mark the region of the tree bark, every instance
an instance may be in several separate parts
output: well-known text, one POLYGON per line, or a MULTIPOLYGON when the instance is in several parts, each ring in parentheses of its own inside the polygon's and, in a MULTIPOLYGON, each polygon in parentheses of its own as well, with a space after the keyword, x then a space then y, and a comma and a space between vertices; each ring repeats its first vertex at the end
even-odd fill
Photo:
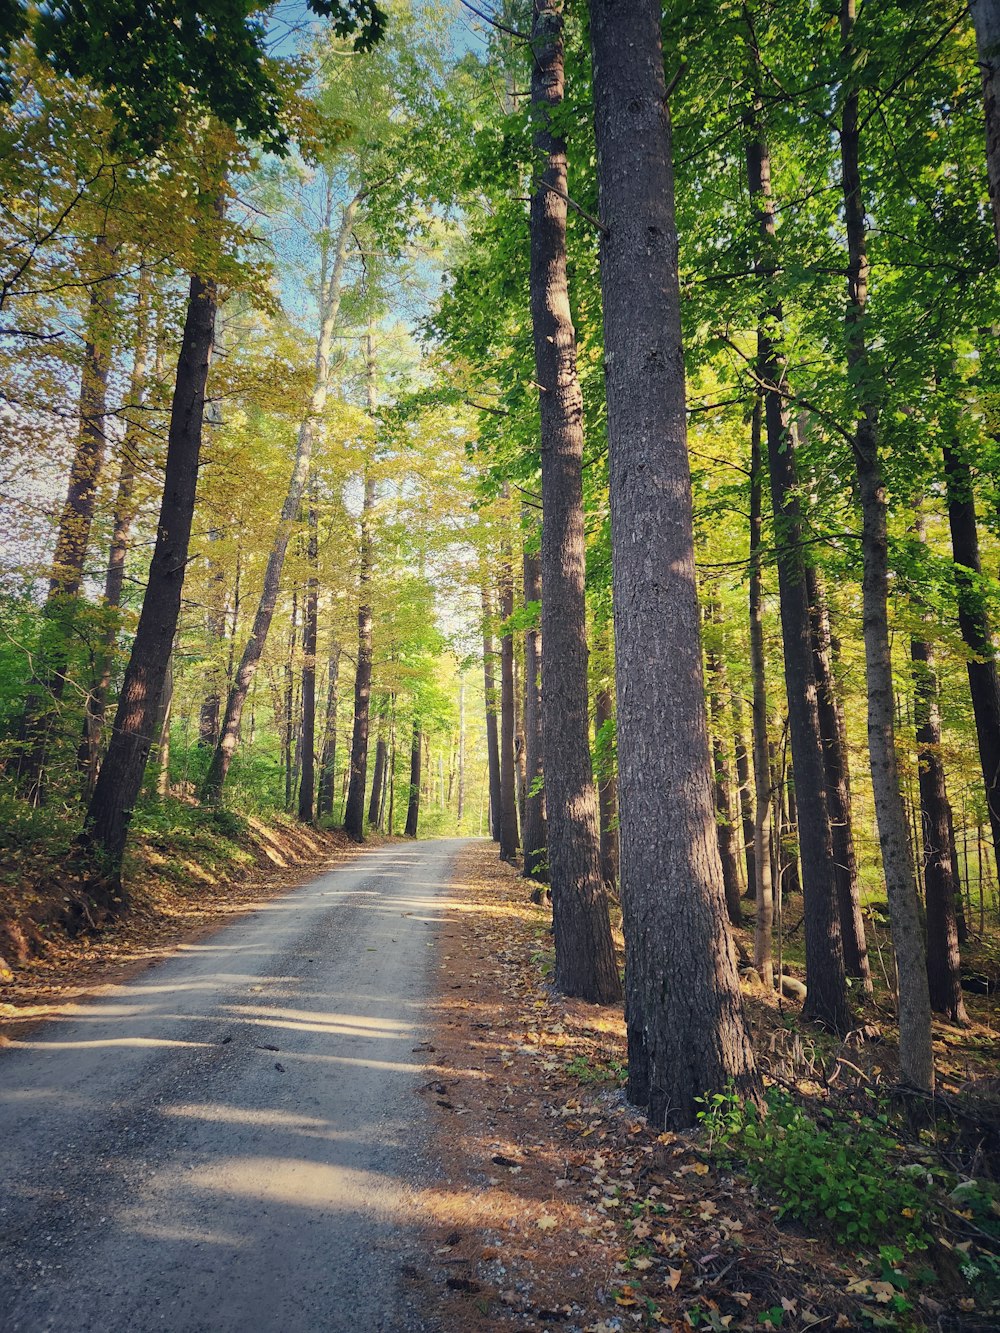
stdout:
MULTIPOLYGON (((524 862, 523 873, 526 878, 545 878, 544 864, 546 841, 544 792, 533 790, 543 774, 542 730, 540 682, 542 640, 540 628, 531 627, 525 631, 524 642, 525 736, 525 814, 522 836, 524 862)), ((523 556, 524 599, 526 605, 540 604, 542 599, 541 560, 537 552, 526 549, 523 556)))
POLYGON ((665 90, 658 0, 589 0, 601 229, 601 274, 607 390, 617 698, 622 909, 626 944, 626 1004, 630 1100, 647 1105, 650 1123, 662 1128, 694 1125, 701 1097, 731 1085, 741 1098, 760 1099, 761 1089, 744 1021, 734 949, 727 924, 713 808, 695 570, 669 116, 665 90))
POLYGON ((755 798, 753 847, 757 898, 754 945, 754 965, 769 993, 774 983, 772 934, 774 915, 774 899, 770 813, 772 790, 767 725, 766 676, 763 627, 762 554, 762 522, 761 397, 758 392, 755 397, 751 428, 749 626, 752 691, 752 724, 755 798))
POLYGON ((1000 0, 971 0, 969 5, 976 37, 977 54, 983 81, 986 160, 989 192, 997 244, 1000 252, 1000 0))
POLYGON ((404 836, 413 838, 417 837, 420 797, 421 767, 421 731, 419 718, 415 718, 412 736, 409 791, 404 836))
MULTIPOLYGON (((505 626, 501 629, 500 646, 501 678, 500 745, 500 859, 512 862, 516 859, 518 846, 517 812, 516 805, 514 737, 515 726, 513 633, 505 626)), ((513 584, 509 545, 504 544, 501 553, 499 588, 499 606, 501 619, 506 622, 513 613, 513 584)))
POLYGON ((315 778, 316 660, 318 624, 318 527, 315 486, 310 497, 307 519, 308 524, 307 555, 309 570, 305 596, 303 630, 303 655, 301 681, 302 712, 301 721, 301 765, 298 798, 298 819, 311 824, 314 818, 315 778))
POLYGON ((565 140, 552 129, 552 113, 562 105, 564 88, 562 0, 535 0, 532 51, 531 101, 537 119, 533 142, 541 175, 530 204, 530 283, 536 374, 540 390, 542 526, 542 731, 544 737, 549 885, 552 893, 555 952, 554 984, 560 992, 604 1004, 620 999, 621 989, 601 865, 598 813, 591 761, 585 587, 586 554, 582 487, 583 403, 577 371, 575 331, 570 308, 566 258, 567 164, 565 140))
POLYGON ((328 657, 328 677, 326 710, 317 799, 317 817, 331 815, 333 811, 337 739, 337 718, 340 646, 334 641, 328 657))
MULTIPOLYGON (((714 799, 717 833, 723 877, 723 882, 729 920, 733 925, 741 925, 743 919, 737 854, 735 817, 731 797, 730 777, 723 739, 725 723, 725 710, 723 698, 726 687, 726 672, 719 653, 710 646, 705 653, 708 675, 714 783, 714 799)), ((709 606, 706 617, 713 617, 713 608, 709 606)))
POLYGON ((848 260, 848 275, 845 329, 848 373, 857 395, 854 446, 862 520, 863 585, 863 634, 865 646, 870 764, 899 985, 900 1070, 903 1082, 925 1091, 933 1091, 934 1075, 930 1006, 925 951, 895 744, 891 647, 888 626, 888 555, 887 502, 879 452, 878 372, 870 356, 865 326, 869 268, 860 167, 859 96, 854 76, 859 54, 854 44, 856 0, 841 0, 842 55, 847 76, 840 137, 848 260))
POLYGON ((814 566, 805 569, 813 637, 813 652, 828 804, 831 826, 839 914, 846 974, 860 981, 865 994, 872 995, 872 982, 861 907, 857 863, 854 846, 845 724, 834 678, 829 613, 822 581, 814 566))
POLYGON ((384 734, 381 734, 381 729, 384 724, 380 724, 380 733, 377 740, 375 760, 368 812, 368 824, 370 828, 378 828, 387 757, 387 744, 384 734))
MULTIPOLYGON (((762 129, 760 101, 756 98, 747 119, 746 154, 750 195, 757 210, 760 246, 754 268, 763 282, 764 302, 758 332, 758 377, 765 384, 764 411, 776 544, 782 638, 790 733, 799 804, 799 844, 802 870, 807 982, 804 1016, 830 1029, 844 1034, 852 1025, 844 968, 830 821, 826 797, 822 744, 813 661, 800 502, 793 436, 787 407, 779 388, 787 371, 776 338, 781 336, 783 309, 771 290, 777 261, 774 252, 776 232, 769 149, 762 129)), ((751 48, 752 67, 757 70, 757 53, 751 48)))
POLYGON ((981 584, 982 572, 972 474, 968 459, 957 440, 947 440, 943 450, 945 479, 953 555, 960 631, 969 653, 967 670, 989 818, 996 861, 1000 868, 1000 684, 991 628, 981 584))
POLYGON ((150 281, 144 268, 140 276, 137 296, 136 331, 125 432, 121 443, 118 481, 113 512, 113 529, 104 589, 104 610, 107 620, 98 650, 94 684, 87 698, 83 740, 79 757, 85 776, 85 791, 88 799, 96 781, 119 627, 126 559, 137 507, 135 495, 139 444, 136 414, 142 411, 145 399, 149 352, 150 281))
MULTIPOLYGON (((360 533, 358 641, 354 696, 355 700, 348 794, 345 808, 344 829, 354 842, 363 843, 369 733, 369 718, 373 649, 373 618, 371 600, 371 584, 374 560, 373 555, 371 526, 375 500, 375 482, 369 464, 366 460, 360 533)), ((366 373, 369 414, 373 421, 376 406, 375 387, 375 353, 373 336, 370 331, 367 337, 366 373)))
POLYGON ((340 308, 343 273, 347 250, 362 197, 359 193, 345 207, 336 241, 332 268, 329 275, 323 274, 319 329, 316 349, 313 385, 307 412, 299 426, 294 463, 265 571, 263 586, 254 621, 228 699, 218 742, 200 795, 205 802, 216 802, 220 799, 232 759, 239 741, 241 717, 248 693, 265 647, 277 600, 287 547, 300 510, 310 470, 315 435, 325 407, 330 383, 332 342, 340 308))
POLYGON ((87 810, 81 843, 91 862, 91 894, 105 911, 114 912, 122 907, 121 865, 135 800, 139 793, 153 734, 153 722, 165 678, 171 646, 177 626, 195 502, 207 381, 213 343, 217 296, 214 282, 193 274, 190 283, 189 297, 171 409, 163 496, 145 596, 120 695, 109 747, 87 810))
POLYGON ((964 1024, 968 1021, 962 992, 956 908, 959 896, 953 857, 952 819, 941 752, 941 723, 933 646, 929 642, 913 638, 911 644, 914 684, 914 703, 921 816, 927 933, 927 970, 931 1007, 955 1023, 964 1024))
POLYGON ((501 774, 495 672, 496 649, 491 624, 492 612, 490 595, 485 573, 481 573, 482 583, 484 688, 490 815, 490 830, 493 841, 500 843, 501 774))

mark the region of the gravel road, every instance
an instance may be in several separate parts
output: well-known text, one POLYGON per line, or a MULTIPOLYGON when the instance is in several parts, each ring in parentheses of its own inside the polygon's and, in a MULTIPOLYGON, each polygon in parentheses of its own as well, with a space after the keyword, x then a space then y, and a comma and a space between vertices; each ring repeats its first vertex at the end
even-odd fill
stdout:
POLYGON ((0 1330, 4 1333, 148 1333, 411 1333, 424 1328, 400 1280, 407 1263, 420 1263, 418 1190, 433 1183, 433 1169, 421 1160, 428 1133, 426 1053, 416 1050, 429 1034, 431 961, 448 906, 446 893, 458 839, 374 849, 177 953, 133 980, 63 1014, 0 1051, 0 1330))

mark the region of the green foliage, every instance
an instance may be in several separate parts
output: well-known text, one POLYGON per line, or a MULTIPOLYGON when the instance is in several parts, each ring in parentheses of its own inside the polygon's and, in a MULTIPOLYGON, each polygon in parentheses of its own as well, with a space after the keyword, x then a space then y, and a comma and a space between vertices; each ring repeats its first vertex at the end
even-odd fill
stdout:
POLYGON ((768 1095, 767 1114, 762 1116, 752 1104, 745 1105, 730 1093, 714 1094, 699 1117, 712 1142, 740 1161, 753 1181, 778 1201, 778 1215, 811 1225, 824 1222, 841 1244, 869 1246, 889 1237, 898 1237, 907 1251, 926 1247, 929 1203, 927 1190, 920 1188, 909 1173, 900 1172, 899 1150, 888 1117, 881 1113, 874 1116, 823 1114, 823 1124, 813 1119, 787 1093, 773 1088, 768 1095))
POLYGON ((588 1060, 585 1056, 580 1055, 572 1058, 565 1066, 565 1072, 576 1078, 583 1084, 613 1084, 624 1087, 627 1077, 626 1065, 617 1060, 595 1061, 588 1060))

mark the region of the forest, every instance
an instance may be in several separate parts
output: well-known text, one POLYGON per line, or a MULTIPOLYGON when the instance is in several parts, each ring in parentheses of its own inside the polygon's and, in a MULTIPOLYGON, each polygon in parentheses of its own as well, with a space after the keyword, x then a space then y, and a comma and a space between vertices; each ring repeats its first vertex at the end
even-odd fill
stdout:
MULTIPOLYGON (((877 1047, 894 1116, 916 1137, 939 1115, 956 1161, 973 1125, 983 1175, 1000 1168, 993 1005, 1000 967, 1000 0, 283 0, 279 2, 71 0, 37 8, 4 0, 0 14, 0 972, 11 983, 57 940, 95 940, 144 909, 144 875, 166 856, 214 867, 257 826, 340 832, 356 846, 406 839, 491 838, 523 901, 552 914, 543 967, 552 994, 625 1012, 624 1096, 660 1134, 689 1130, 713 1115, 774 1124, 776 1083, 753 1006, 790 1007, 802 1032, 851 1063, 877 1047)), ((994 1196, 975 1228, 1000 1248, 994 1196)))

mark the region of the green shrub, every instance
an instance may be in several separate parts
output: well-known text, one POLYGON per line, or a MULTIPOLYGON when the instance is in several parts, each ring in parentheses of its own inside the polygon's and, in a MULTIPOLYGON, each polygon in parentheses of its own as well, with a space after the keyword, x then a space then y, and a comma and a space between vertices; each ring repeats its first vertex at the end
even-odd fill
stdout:
POLYGON ((930 1200, 910 1175, 899 1171, 898 1147, 887 1116, 824 1113, 820 1124, 786 1093, 773 1089, 768 1092, 768 1113, 762 1116, 751 1103, 745 1106, 730 1094, 716 1094, 700 1117, 713 1140, 743 1164, 750 1178, 778 1202, 778 1214, 812 1226, 819 1222, 829 1228, 839 1243, 871 1245, 889 1237, 899 1237, 907 1250, 924 1248, 928 1240, 924 1220, 930 1200))

